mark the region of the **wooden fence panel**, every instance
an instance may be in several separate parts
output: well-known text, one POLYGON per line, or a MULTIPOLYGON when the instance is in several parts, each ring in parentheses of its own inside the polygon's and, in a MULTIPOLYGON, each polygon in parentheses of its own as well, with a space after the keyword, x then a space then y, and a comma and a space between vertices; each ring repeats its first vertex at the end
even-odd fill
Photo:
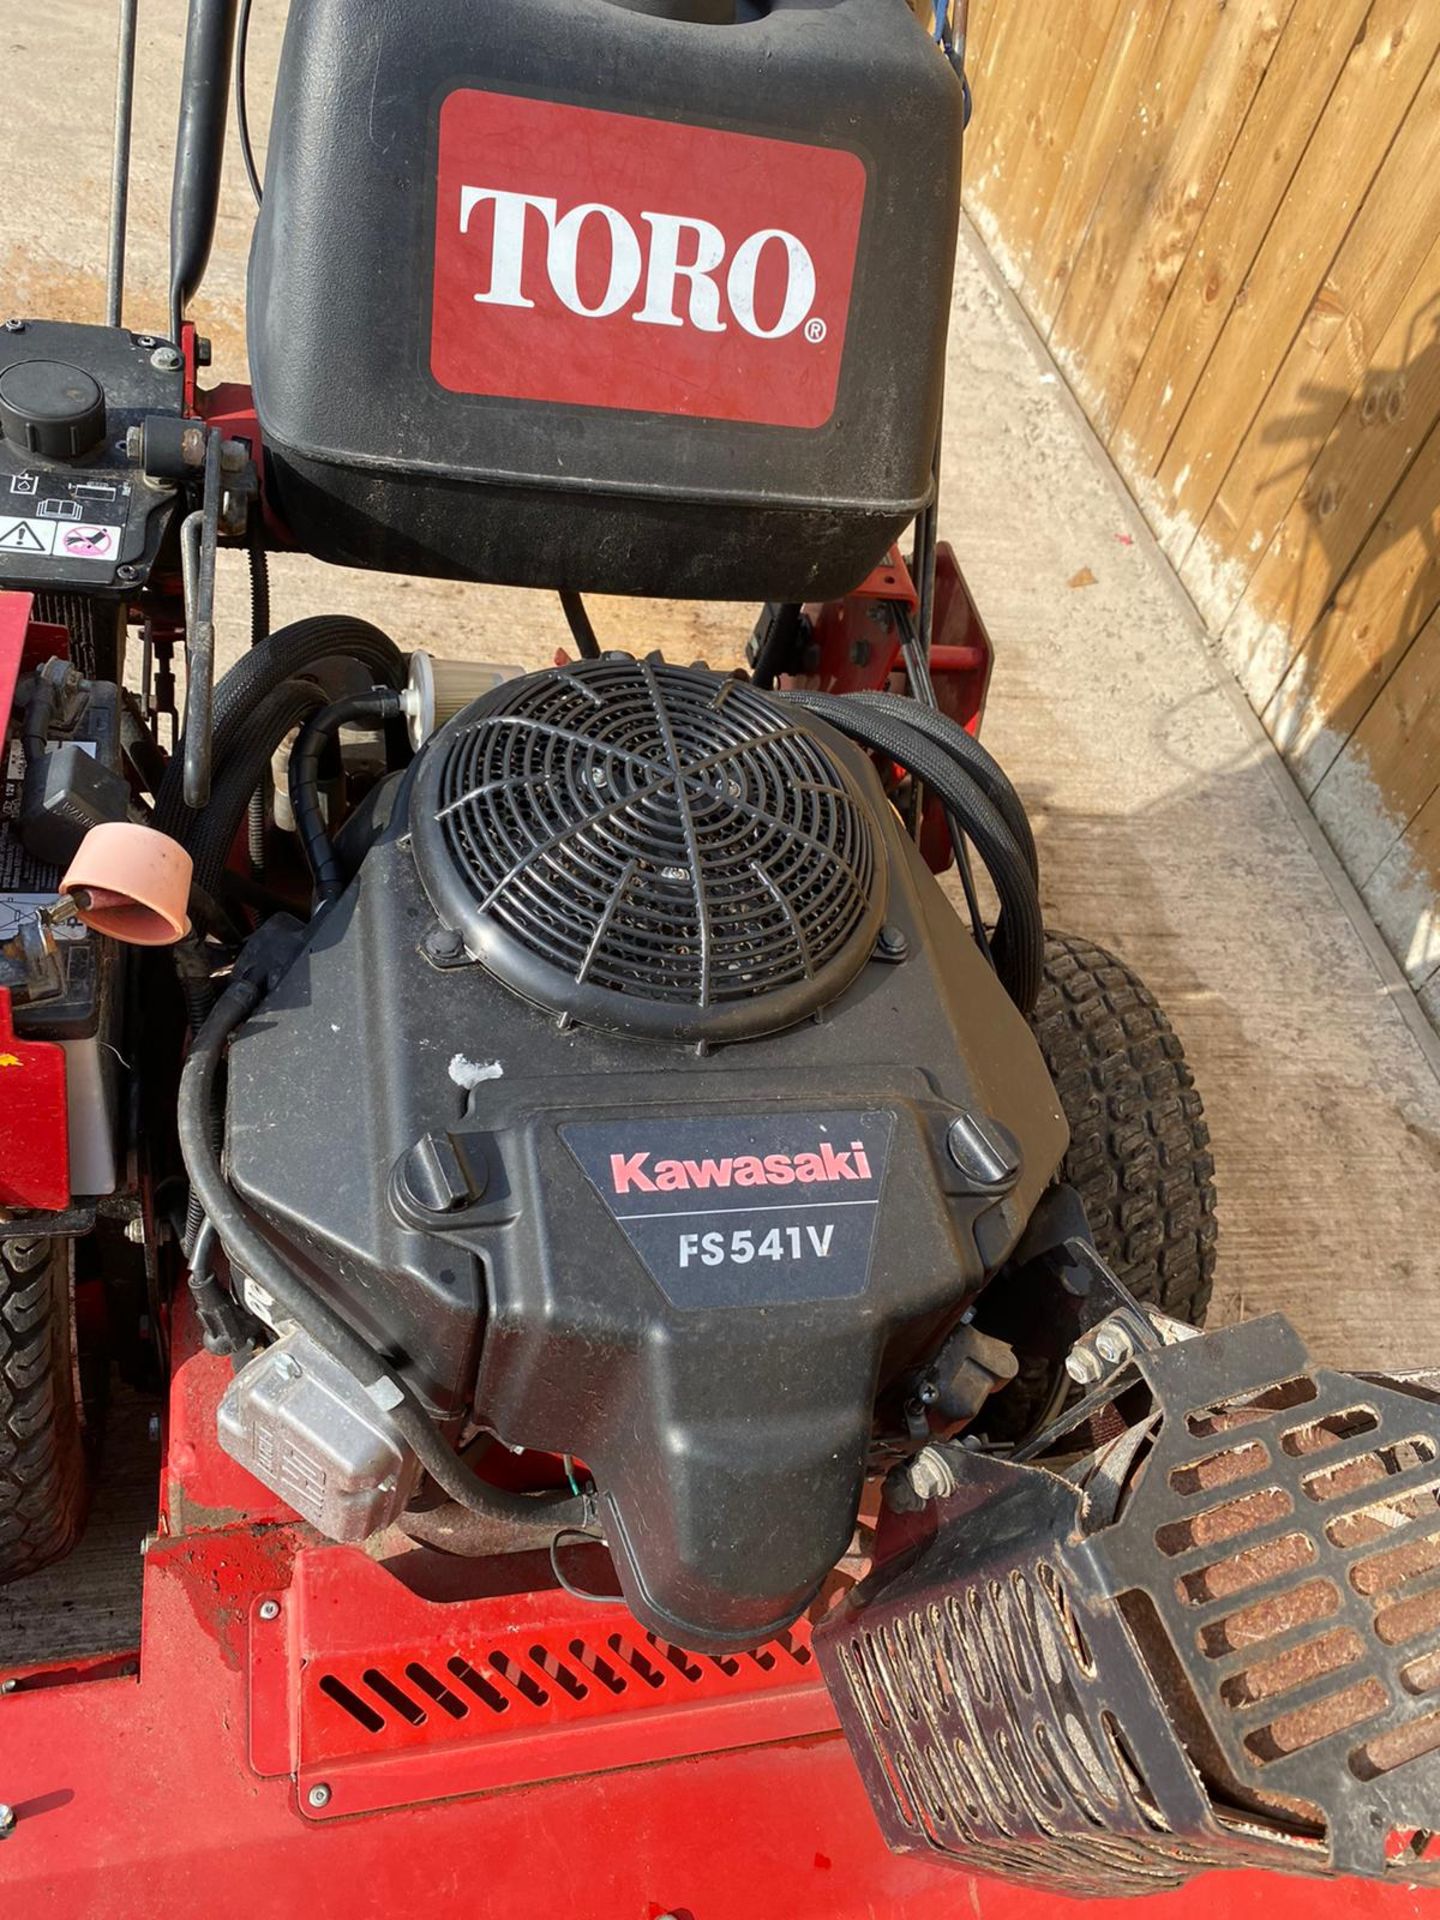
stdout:
POLYGON ((977 112, 967 156, 967 207, 1107 446, 1429 1009, 1440 1015, 1440 36, 1440 7, 1409 0, 1101 0, 1073 9, 1047 0, 972 0, 979 56, 973 67, 977 112))

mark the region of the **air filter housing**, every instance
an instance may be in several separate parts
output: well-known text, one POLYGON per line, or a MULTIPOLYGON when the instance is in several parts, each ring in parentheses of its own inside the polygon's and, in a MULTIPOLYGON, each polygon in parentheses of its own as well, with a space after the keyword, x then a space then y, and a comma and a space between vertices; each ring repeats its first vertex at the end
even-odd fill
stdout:
POLYGON ((850 750, 744 683, 706 671, 615 655, 508 682, 471 704, 434 742, 419 768, 409 815, 417 867, 437 915, 500 980, 537 1006, 616 1032, 726 1041, 779 1030, 814 1012, 852 983, 872 950, 886 899, 872 820, 846 762, 850 750))

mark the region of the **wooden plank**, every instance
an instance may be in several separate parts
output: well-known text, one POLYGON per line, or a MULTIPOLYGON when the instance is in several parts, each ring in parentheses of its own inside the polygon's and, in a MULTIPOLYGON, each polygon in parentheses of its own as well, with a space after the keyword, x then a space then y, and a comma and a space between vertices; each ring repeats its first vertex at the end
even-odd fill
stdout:
POLYGON ((973 191, 982 183, 998 180, 1016 144, 1016 131, 1022 122, 1026 100, 1044 86, 1044 71, 1036 68, 1031 56, 1038 16, 1037 0, 999 0, 981 52, 971 61, 970 75, 974 114, 965 139, 965 176, 973 191))
POLYGON ((1261 717, 1304 790, 1312 791, 1440 601, 1440 527, 1436 527, 1440 496, 1440 429, 1437 425, 1381 515, 1330 610, 1308 636, 1280 687, 1261 717))
POLYGON ((1294 0, 1212 0, 1174 9, 1155 48, 1151 72, 1128 131, 1138 164, 1112 172, 1053 329, 1057 358, 1103 439, 1110 439, 1133 380, 1289 17, 1294 0))
POLYGON ((1375 0, 1299 0, 1274 54, 1126 400, 1112 441, 1116 456, 1144 502, 1144 479, 1156 473, 1319 118, 1375 0))
POLYGON ((1037 267, 1024 288, 1025 302, 1041 331, 1048 336, 1053 318, 1062 303, 1074 261, 1082 246, 1094 208, 1115 161, 1120 138, 1131 113, 1140 78, 1148 67, 1150 52, 1168 16, 1171 0, 1125 0, 1102 56, 1063 173, 1048 207, 1044 208, 1034 251, 1037 267))
MULTIPOLYGON (((1011 151, 1001 155, 1001 165, 972 183, 967 169, 966 205, 1002 271, 1023 297, 1036 259, 1036 242, 1060 182, 1074 164, 1074 142, 1121 0, 1099 0, 1075 13, 1049 4, 1042 8, 1033 67, 1023 88, 1024 120, 1011 151)), ((1003 90, 1009 77, 1002 74, 995 83, 1003 90)))
MULTIPOLYGON (((1440 415, 1440 190, 1431 190, 1431 212, 1420 224, 1417 240, 1427 224, 1436 237, 1374 353, 1253 574, 1225 632, 1226 652, 1242 665, 1242 681, 1257 706, 1269 699, 1309 631, 1325 612, 1380 513, 1440 415)), ((1283 424, 1288 443, 1299 447, 1301 465, 1311 438, 1335 404, 1335 394, 1352 378, 1350 329, 1334 338, 1318 370, 1301 390, 1311 414, 1304 426, 1283 424)), ((1239 565, 1263 533, 1265 510, 1257 507, 1235 536, 1242 544, 1239 565)), ((1409 250, 1395 247, 1383 264, 1401 271, 1409 250)), ((1365 291, 1381 300, 1382 270, 1377 266, 1365 291)), ((1263 435, 1283 451, 1280 429, 1270 424, 1263 435)), ((1279 491, 1268 479, 1260 484, 1259 500, 1279 491)), ((1286 370, 1276 388, 1294 386, 1286 370)), ((1289 478, 1282 469, 1275 479, 1288 490, 1289 478)))
POLYGON ((1440 971, 1440 844, 1440 794, 1434 793, 1406 832, 1361 891, 1385 939, 1414 987, 1434 992, 1434 979, 1440 971))
MULTIPOLYGON (((1421 269, 1440 225, 1440 66, 1435 61, 1310 310, 1223 481, 1182 574, 1213 629, 1222 629, 1236 606, 1257 562, 1276 532, 1314 458, 1374 358, 1399 305, 1421 269)), ((1251 696, 1260 705, 1270 688, 1251 696)))
MULTIPOLYGON (((1146 507, 1171 560, 1182 562, 1337 253, 1363 194, 1367 191, 1440 46, 1440 7, 1424 9, 1418 18, 1412 0, 1377 0, 1367 31, 1354 49, 1260 249, 1241 298, 1237 298, 1160 467, 1146 507)), ((1203 603, 1212 599, 1196 575, 1203 603)))
POLYGON ((1313 811, 1357 886, 1366 885, 1440 783, 1440 612, 1438 608, 1388 680, 1310 797, 1313 811))

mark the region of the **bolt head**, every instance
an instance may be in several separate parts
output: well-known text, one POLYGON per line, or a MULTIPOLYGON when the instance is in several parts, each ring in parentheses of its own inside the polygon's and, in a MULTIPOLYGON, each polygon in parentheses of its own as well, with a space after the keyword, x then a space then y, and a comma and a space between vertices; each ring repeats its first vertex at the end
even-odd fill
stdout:
POLYGON ((271 1622, 278 1618, 281 1609, 279 1602, 273 1599, 265 1599, 258 1605, 258 1616, 262 1621, 271 1622))
POLYGON ((132 582, 139 579, 141 569, 132 563, 123 563, 116 568, 116 577, 120 580, 126 582, 132 582))
POLYGON ((146 1238, 145 1222, 142 1215, 136 1215, 126 1221, 124 1229, 124 1236, 127 1241, 133 1244, 143 1244, 146 1238))
POLYGON ((161 1422, 159 1413, 153 1413, 149 1416, 148 1427, 148 1435, 152 1444, 158 1443, 161 1436, 161 1422))
POLYGON ((1090 1346, 1076 1345, 1065 1359, 1065 1370, 1069 1378, 1079 1386, 1089 1386, 1097 1383, 1103 1375, 1103 1368, 1098 1356, 1090 1346))
POLYGON ((158 371, 171 372, 179 370, 183 365, 183 357, 179 350, 172 346, 159 346, 152 352, 150 358, 152 366, 158 371))
POLYGON ((16 334, 25 331, 25 322, 17 318, 9 318, 4 323, 4 329, 7 333, 16 334))
POLYGON ((1102 1360, 1111 1365, 1116 1365, 1128 1358, 1134 1349, 1129 1333, 1123 1326, 1111 1321, 1101 1326, 1097 1331, 1094 1338, 1095 1349, 1102 1360))
POLYGON ((330 1787, 323 1783, 318 1783, 309 1789, 307 1796, 308 1804, 313 1808, 319 1810, 328 1805, 332 1796, 330 1787))
POLYGON ((13 1807, 7 1804, 0 1803, 0 1839, 6 1838, 15 1830, 17 1823, 17 1816, 13 1807))

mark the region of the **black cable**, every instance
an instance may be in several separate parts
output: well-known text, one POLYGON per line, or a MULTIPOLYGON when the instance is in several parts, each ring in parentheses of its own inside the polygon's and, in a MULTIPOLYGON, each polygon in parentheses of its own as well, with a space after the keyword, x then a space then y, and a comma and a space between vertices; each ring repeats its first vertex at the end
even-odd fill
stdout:
POLYGON ((960 724, 944 714, 899 695, 877 692, 843 696, 915 728, 943 750, 977 783, 1000 812, 1021 850, 1034 879, 1039 877, 1038 854, 1026 809, 1011 781, 988 750, 960 724))
POLYGON ((325 701, 324 691, 315 682, 294 677, 271 690, 230 734, 225 759, 219 762, 209 804, 201 814, 194 815, 178 835, 193 858, 195 884, 218 897, 235 837, 246 817, 250 799, 265 778, 274 753, 293 729, 302 725, 325 701))
MULTIPOLYGON (((249 569, 252 647, 259 645, 268 636, 270 625, 270 584, 261 502, 257 499, 251 502, 246 528, 249 569)), ((263 776, 249 803, 247 818, 247 848, 253 872, 263 875, 266 853, 268 782, 263 776)))
POLYGON ((252 0, 241 0, 237 29, 234 68, 237 129, 244 168, 257 208, 263 203, 263 190, 254 156, 248 110, 247 89, 247 59, 252 0))
POLYGON ((1000 914, 991 945, 996 971, 1015 1004, 1028 1016, 1038 997, 1044 966, 1044 930, 1037 883, 1025 854, 1002 813, 976 778, 916 723, 916 703, 897 700, 904 718, 874 704, 875 696, 841 696, 792 691, 781 696, 860 743, 906 768, 937 794, 951 816, 953 829, 972 840, 995 886, 1000 903, 1000 914))
POLYGON ((393 689, 379 688, 332 702, 310 716, 291 752, 289 762, 289 795, 295 826, 313 876, 317 912, 344 893, 345 876, 331 841, 319 794, 321 757, 343 727, 356 724, 383 725, 401 714, 401 696, 393 689))
POLYGON ((559 596, 572 638, 582 658, 593 660, 601 658, 601 649, 581 595, 577 592, 561 589, 559 596))
POLYGON ((767 603, 764 614, 765 627, 752 669, 752 681, 756 686, 767 690, 772 689, 777 674, 794 669, 801 636, 803 609, 800 603, 767 603))
MULTIPOLYGON (((343 615, 322 615, 303 620, 272 633, 242 656, 215 685, 212 713, 213 765, 219 769, 231 753, 234 741, 266 694, 290 678, 310 676, 321 663, 332 659, 354 661, 374 681, 399 688, 406 683, 406 660, 388 635, 366 621, 343 615)), ((191 814, 184 806, 181 782, 183 755, 174 754, 156 801, 154 825, 182 839, 191 814)))
POLYGON ((211 1132, 218 1070, 228 1038, 259 1002, 262 982, 244 970, 244 957, 194 1041, 181 1076, 177 1116, 180 1147, 192 1189, 234 1269, 251 1277, 270 1297, 283 1317, 292 1319, 367 1388, 386 1380, 399 1396, 387 1416, 441 1490, 473 1511, 529 1522, 545 1511, 557 1527, 585 1526, 593 1514, 593 1501, 572 1496, 525 1495, 479 1482, 457 1458, 412 1389, 297 1273, 256 1227, 225 1180, 211 1132))

